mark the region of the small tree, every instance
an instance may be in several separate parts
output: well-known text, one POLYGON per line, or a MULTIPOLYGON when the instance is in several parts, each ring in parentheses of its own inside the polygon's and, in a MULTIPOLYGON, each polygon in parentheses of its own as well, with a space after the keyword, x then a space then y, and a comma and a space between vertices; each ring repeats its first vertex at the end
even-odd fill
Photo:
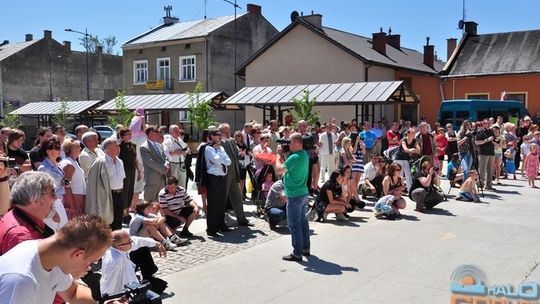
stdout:
POLYGON ((315 111, 316 98, 310 99, 308 90, 304 90, 301 98, 299 99, 296 98, 292 100, 293 102, 293 108, 291 112, 293 119, 293 124, 296 126, 299 120, 304 120, 310 125, 316 124, 315 122, 319 121, 319 111, 315 111))
POLYGON ((81 42, 81 45, 91 53, 95 52, 98 46, 103 46, 103 54, 118 55, 118 52, 115 52, 114 48, 118 42, 117 38, 113 35, 108 36, 102 39, 100 39, 97 35, 93 35, 89 34, 88 37, 83 37, 79 38, 81 42))
POLYGON ((56 112, 53 118, 53 123, 54 123, 59 126, 66 127, 68 122, 69 110, 69 98, 65 97, 62 97, 60 107, 56 112))
POLYGON ((212 116, 213 108, 211 105, 212 101, 210 100, 200 100, 200 94, 202 91, 202 86, 200 82, 198 82, 193 92, 188 92, 189 97, 190 101, 189 106, 188 118, 193 126, 199 131, 203 130, 209 126, 215 124, 215 119, 213 115, 212 116))
POLYGON ((6 104, 5 111, 5 115, 3 119, 3 124, 5 127, 14 128, 18 128, 21 126, 21 122, 18 114, 10 114, 14 109, 12 103, 8 101, 5 101, 5 106, 6 104))
POLYGON ((114 100, 115 105, 116 115, 109 116, 109 122, 110 126, 114 129, 116 125, 121 124, 128 128, 134 115, 134 114, 127 106, 125 99, 125 94, 123 90, 116 90, 116 97, 114 100))

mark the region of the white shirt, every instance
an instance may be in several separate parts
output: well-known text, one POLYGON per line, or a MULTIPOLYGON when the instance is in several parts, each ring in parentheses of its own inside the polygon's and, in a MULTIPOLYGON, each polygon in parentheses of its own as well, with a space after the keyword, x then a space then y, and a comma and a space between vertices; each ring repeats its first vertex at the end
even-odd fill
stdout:
POLYGON ((123 181, 125 177, 126 177, 122 160, 117 157, 113 160, 109 155, 105 155, 106 164, 109 181, 112 190, 118 190, 123 188, 123 181))
POLYGON ((374 179, 377 175, 378 170, 377 169, 377 168, 372 161, 368 162, 364 167, 364 173, 361 178, 362 182, 366 179, 370 180, 370 181, 374 179))
POLYGON ((189 148, 181 138, 175 138, 172 136, 168 136, 164 141, 163 145, 165 154, 170 162, 175 163, 183 162, 185 160, 185 156, 184 155, 180 156, 176 154, 172 155, 169 153, 176 151, 180 149, 188 149, 189 152, 189 148))
POLYGON ((216 150, 212 145, 208 145, 205 149, 205 157, 207 168, 207 173, 217 176, 225 176, 227 172, 225 171, 225 167, 230 165, 231 161, 227 154, 222 146, 219 146, 216 150))
POLYGON ((56 292, 61 292, 66 290, 72 285, 73 281, 72 275, 64 274, 60 268, 55 267, 48 271, 43 268, 38 251, 38 240, 29 240, 19 244, 0 257, 0 303, 53 303, 56 292))
POLYGON ((70 156, 65 158, 58 164, 65 172, 65 167, 69 165, 73 166, 75 170, 72 176, 70 186, 71 186, 71 190, 73 194, 82 194, 82 195, 86 194, 86 185, 84 172, 80 166, 77 161, 73 160, 70 156))
POLYGON ((56 232, 57 231, 61 229, 68 221, 68 217, 64 206, 61 199, 56 199, 52 206, 54 211, 55 211, 59 218, 59 222, 54 221, 53 218, 46 218, 42 221, 53 230, 56 232))
POLYGON ((113 247, 110 247, 106 252, 102 259, 102 276, 100 280, 100 289, 102 295, 106 293, 110 295, 117 293, 123 290, 125 284, 132 282, 138 282, 135 272, 135 265, 129 258, 129 252, 137 250, 142 247, 156 247, 157 242, 151 238, 143 237, 131 236, 132 244, 132 249, 128 252, 124 252, 113 247))
POLYGON ((335 149, 335 141, 336 141, 338 137, 336 133, 331 132, 330 134, 331 142, 328 141, 329 137, 327 132, 324 132, 319 134, 319 142, 321 145, 319 149, 319 153, 321 156, 328 155, 332 155, 335 149), (329 147, 331 147, 331 153, 329 153, 329 147))

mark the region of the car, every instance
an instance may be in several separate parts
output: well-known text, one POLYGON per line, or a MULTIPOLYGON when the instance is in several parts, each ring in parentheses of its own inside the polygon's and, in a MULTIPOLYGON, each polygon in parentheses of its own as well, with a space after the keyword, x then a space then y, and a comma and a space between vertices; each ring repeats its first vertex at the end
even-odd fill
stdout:
POLYGON ((106 125, 100 125, 96 126, 91 127, 96 130, 96 132, 100 135, 101 139, 102 140, 103 140, 110 137, 114 134, 115 130, 111 127, 106 125))

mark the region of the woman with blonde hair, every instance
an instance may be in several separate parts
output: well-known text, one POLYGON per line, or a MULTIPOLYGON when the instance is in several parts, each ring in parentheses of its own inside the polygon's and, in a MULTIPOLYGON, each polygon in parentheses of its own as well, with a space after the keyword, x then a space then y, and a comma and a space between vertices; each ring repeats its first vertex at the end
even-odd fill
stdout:
POLYGON ((65 154, 65 158, 58 164, 63 171, 65 180, 69 181, 70 187, 65 187, 64 204, 70 206, 65 208, 68 212, 68 218, 71 219, 72 217, 84 214, 85 210, 86 185, 84 172, 78 163, 77 160, 81 152, 80 142, 71 138, 66 138, 62 144, 62 149, 65 154))

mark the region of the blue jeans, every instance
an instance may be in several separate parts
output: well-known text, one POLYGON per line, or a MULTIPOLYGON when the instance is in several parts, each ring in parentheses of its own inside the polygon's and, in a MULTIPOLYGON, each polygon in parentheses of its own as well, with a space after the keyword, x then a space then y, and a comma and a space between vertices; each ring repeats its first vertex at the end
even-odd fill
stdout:
POLYGON ((266 210, 267 215, 269 219, 269 222, 273 223, 277 223, 284 219, 286 219, 287 215, 286 212, 286 206, 284 206, 280 208, 276 207, 273 207, 269 209, 266 210))
POLYGON ((293 198, 289 197, 286 210, 287 214, 287 222, 290 230, 294 256, 301 257, 303 252, 310 252, 310 233, 308 220, 306 216, 307 210, 307 201, 308 195, 304 195, 302 196, 293 198))
POLYGON ((463 174, 463 181, 464 181, 468 178, 471 167, 472 166, 473 158, 471 153, 460 153, 461 161, 461 166, 463 174))

